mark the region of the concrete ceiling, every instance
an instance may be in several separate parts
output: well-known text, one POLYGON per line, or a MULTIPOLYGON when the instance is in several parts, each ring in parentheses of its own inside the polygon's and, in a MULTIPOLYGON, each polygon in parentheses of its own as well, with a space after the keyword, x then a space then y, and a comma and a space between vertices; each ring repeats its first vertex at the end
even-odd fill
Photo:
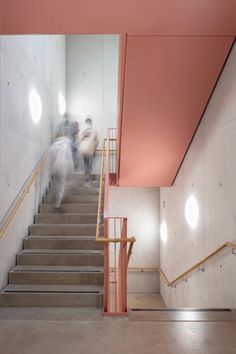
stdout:
POLYGON ((235 35, 236 31, 236 0, 1 0, 1 30, 3 34, 22 33, 53 33, 88 34, 93 33, 110 34, 114 33, 174 35, 235 35))

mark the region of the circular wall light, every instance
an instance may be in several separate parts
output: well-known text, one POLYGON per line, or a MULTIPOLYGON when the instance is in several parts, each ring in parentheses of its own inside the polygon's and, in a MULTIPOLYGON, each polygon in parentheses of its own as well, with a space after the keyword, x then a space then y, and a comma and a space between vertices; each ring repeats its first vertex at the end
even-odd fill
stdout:
POLYGON ((58 97, 58 101, 59 111, 60 115, 63 116, 66 110, 66 105, 64 96, 60 93, 58 97))
POLYGON ((197 224, 198 224, 199 214, 199 210, 198 203, 195 197, 194 196, 190 196, 186 202, 185 207, 185 217, 188 224, 192 229, 196 228, 197 224))
POLYGON ((29 94, 29 105, 30 113, 32 118, 35 123, 38 123, 41 118, 42 112, 42 106, 41 99, 38 93, 35 89, 32 89, 29 94))
POLYGON ((160 233, 161 239, 164 244, 166 244, 167 240, 167 225, 165 221, 164 220, 161 224, 160 229, 160 233))

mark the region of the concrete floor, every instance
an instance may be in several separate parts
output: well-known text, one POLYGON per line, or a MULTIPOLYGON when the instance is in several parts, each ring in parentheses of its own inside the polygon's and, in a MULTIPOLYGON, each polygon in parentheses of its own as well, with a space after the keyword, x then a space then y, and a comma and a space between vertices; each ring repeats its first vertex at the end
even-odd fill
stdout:
POLYGON ((129 318, 103 318, 99 309, 43 309, 1 308, 0 313, 0 354, 7 354, 130 354, 200 354, 236 354, 236 322, 162 322, 136 321, 129 318))
POLYGON ((127 298, 128 308, 133 308, 133 309, 137 308, 142 309, 150 309, 161 308, 165 308, 165 305, 163 300, 160 294, 128 294, 128 300, 127 298))

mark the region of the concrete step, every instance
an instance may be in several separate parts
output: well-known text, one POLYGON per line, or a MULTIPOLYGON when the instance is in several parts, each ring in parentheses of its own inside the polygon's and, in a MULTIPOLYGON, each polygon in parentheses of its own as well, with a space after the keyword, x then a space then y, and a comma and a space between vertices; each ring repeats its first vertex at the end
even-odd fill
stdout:
POLYGON ((6 293, 7 292, 28 292, 35 293, 39 292, 50 293, 60 292, 69 293, 102 293, 102 288, 101 286, 93 285, 52 285, 32 284, 10 284, 5 287, 3 291, 6 293))
POLYGON ((85 237, 79 236, 44 236, 38 235, 40 236, 31 236, 24 238, 23 243, 24 241, 24 249, 35 249, 39 248, 44 249, 82 249, 91 250, 89 249, 98 250, 102 250, 104 245, 95 241, 95 237, 83 236, 85 237))
POLYGON ((74 236, 72 235, 91 236, 95 236, 96 234, 96 224, 34 224, 29 227, 30 235, 69 235, 74 236))
POLYGON ((49 266, 39 265, 32 265, 34 266, 28 265, 18 265, 14 267, 13 270, 18 271, 53 271, 58 272, 56 271, 69 272, 103 272, 103 267, 101 266, 59 266, 53 265, 49 266))
POLYGON ((96 203, 81 203, 75 204, 69 203, 71 204, 62 204, 60 208, 58 209, 59 210, 55 209, 54 205, 50 204, 40 204, 39 208, 39 212, 42 213, 53 213, 57 214, 74 213, 86 213, 84 214, 91 213, 97 213, 98 208, 98 204, 96 203))
POLYGON ((99 286, 77 285, 72 285, 68 286, 62 285, 15 285, 9 284, 0 294, 0 306, 11 307, 102 307, 102 288, 99 286))
MULTIPOLYGON (((98 195, 68 195, 70 196, 65 195, 63 198, 62 203, 98 203, 98 195)), ((43 203, 48 204, 52 204, 54 203, 54 199, 52 194, 47 194, 49 195, 45 195, 43 199, 43 203)))
MULTIPOLYGON (((67 176, 67 181, 74 181, 85 182, 85 177, 83 173, 79 174, 71 174, 67 176)), ((91 176, 90 174, 91 182, 94 183, 99 182, 100 176, 100 174, 92 174, 91 176)))
POLYGON ((103 268, 101 267, 64 267, 53 267, 48 266, 41 269, 37 266, 18 266, 9 272, 9 284, 30 284, 69 285, 102 285, 103 281, 103 268))
POLYGON ((103 251, 85 250, 51 249, 26 249, 17 254, 17 265, 47 265, 70 266, 103 266, 103 251))
MULTIPOLYGON (((66 180, 65 188, 76 187, 74 188, 81 187, 86 188, 99 188, 99 185, 100 179, 90 181, 90 183, 89 187, 88 187, 85 185, 85 181, 84 176, 75 176, 66 180)), ((52 180, 49 185, 49 187, 55 187, 57 183, 57 181, 56 180, 52 180)))
POLYGON ((43 213, 39 214, 35 214, 35 223, 38 224, 58 224, 56 223, 65 224, 96 224, 97 222, 97 214, 64 214, 43 213))
MULTIPOLYGON (((84 195, 88 196, 89 195, 93 195, 98 196, 99 190, 99 188, 95 187, 83 187, 77 186, 71 185, 73 186, 68 186, 65 188, 64 195, 84 195)), ((54 186, 47 188, 46 194, 48 195, 52 194, 55 190, 55 186, 54 186)))

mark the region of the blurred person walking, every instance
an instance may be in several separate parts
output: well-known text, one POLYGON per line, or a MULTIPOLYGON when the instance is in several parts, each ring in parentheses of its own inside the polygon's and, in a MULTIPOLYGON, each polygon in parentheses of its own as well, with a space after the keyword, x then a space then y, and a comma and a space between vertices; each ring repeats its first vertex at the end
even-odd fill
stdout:
POLYGON ((79 127, 79 123, 76 121, 72 121, 70 124, 69 132, 69 136, 71 140, 71 146, 73 162, 75 171, 78 172, 79 163, 78 162, 78 139, 79 127))
POLYGON ((61 119, 61 120, 57 126, 56 129, 55 137, 57 138, 62 136, 66 136, 69 137, 70 135, 70 126, 71 124, 67 113, 65 113, 61 119))
POLYGON ((53 196, 55 200, 55 208, 57 209, 61 206, 62 198, 63 200, 66 179, 69 173, 73 173, 73 163, 71 147, 71 139, 65 135, 58 135, 56 139, 50 148, 49 153, 50 170, 51 174, 56 180, 56 184, 53 196))
POLYGON ((94 129, 93 127, 93 123, 91 118, 88 118, 85 120, 85 124, 79 135, 79 151, 83 157, 84 163, 85 183, 88 187, 90 183, 92 170, 93 160, 95 156, 97 147, 98 145, 98 139, 97 134, 94 129))

